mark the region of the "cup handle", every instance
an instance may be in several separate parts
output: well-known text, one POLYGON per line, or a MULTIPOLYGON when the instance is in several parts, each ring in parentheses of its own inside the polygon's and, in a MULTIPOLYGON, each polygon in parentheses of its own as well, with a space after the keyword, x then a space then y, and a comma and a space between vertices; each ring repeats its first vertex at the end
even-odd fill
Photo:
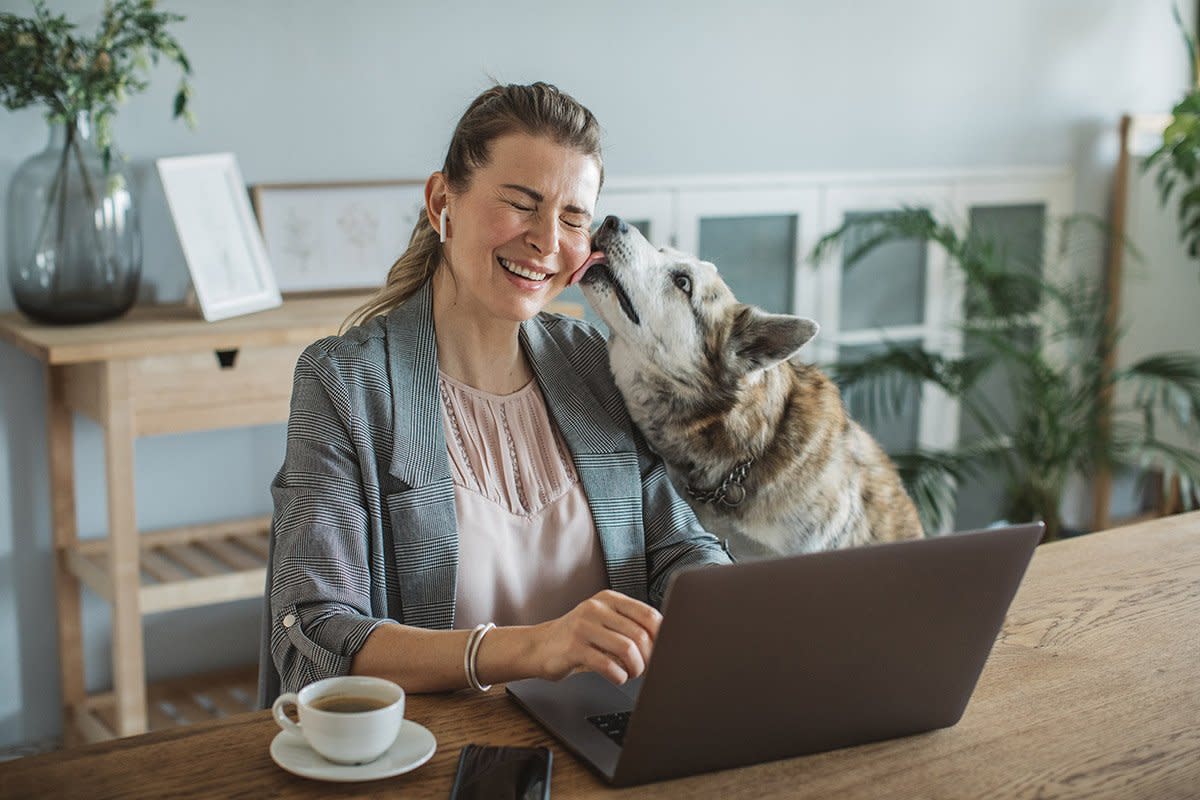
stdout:
POLYGON ((279 696, 274 702, 272 708, 273 717, 279 726, 284 730, 297 735, 303 736, 302 730, 300 725, 292 721, 285 713, 284 707, 289 704, 298 705, 298 695, 294 692, 288 692, 279 696))

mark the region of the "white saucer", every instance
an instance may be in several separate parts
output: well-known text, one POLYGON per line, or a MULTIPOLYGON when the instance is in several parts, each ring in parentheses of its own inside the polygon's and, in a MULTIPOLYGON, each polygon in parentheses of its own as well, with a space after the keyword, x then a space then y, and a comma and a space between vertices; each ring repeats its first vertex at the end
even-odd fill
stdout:
POLYGON ((436 752, 436 739, 428 729, 406 718, 401 725, 399 735, 391 747, 379 758, 366 764, 356 765, 341 765, 328 761, 314 751, 302 736, 280 730, 270 744, 270 754, 275 763, 288 772, 307 778, 338 782, 354 782, 381 779, 408 772, 426 763, 436 752))

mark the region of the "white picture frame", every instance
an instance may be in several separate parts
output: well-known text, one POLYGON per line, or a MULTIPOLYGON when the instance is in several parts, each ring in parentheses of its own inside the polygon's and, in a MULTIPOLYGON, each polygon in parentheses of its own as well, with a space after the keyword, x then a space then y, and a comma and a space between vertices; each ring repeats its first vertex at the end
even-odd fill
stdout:
POLYGON ((251 201, 281 292, 290 293, 375 289, 384 286, 389 269, 407 247, 417 219, 424 213, 424 180, 413 180, 259 184, 251 187, 251 201))
POLYGON ((250 208, 245 185, 235 157, 232 152, 156 159, 156 164, 203 318, 207 321, 214 321, 280 306, 282 300, 260 233, 250 208))

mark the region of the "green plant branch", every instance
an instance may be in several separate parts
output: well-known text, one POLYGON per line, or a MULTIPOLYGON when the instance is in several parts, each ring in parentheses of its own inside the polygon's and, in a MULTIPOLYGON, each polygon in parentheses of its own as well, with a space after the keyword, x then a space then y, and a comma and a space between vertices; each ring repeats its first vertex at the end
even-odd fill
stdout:
POLYGON ((51 277, 51 296, 58 298, 60 287, 60 278, 62 270, 61 258, 65 252, 65 233, 66 225, 65 221, 70 171, 66 163, 69 156, 70 148, 75 132, 74 127, 68 127, 66 133, 66 139, 63 150, 63 155, 59 172, 61 176, 61 187, 58 193, 58 217, 56 255, 53 273, 51 277))
MULTIPOLYGON (((71 137, 71 148, 75 155, 79 173, 91 208, 100 209, 101 203, 94 189, 89 175, 84 155, 78 141, 78 137, 71 137)), ((98 250, 107 265, 109 261, 108 248, 99 236, 94 220, 88 220, 88 226, 98 250)))

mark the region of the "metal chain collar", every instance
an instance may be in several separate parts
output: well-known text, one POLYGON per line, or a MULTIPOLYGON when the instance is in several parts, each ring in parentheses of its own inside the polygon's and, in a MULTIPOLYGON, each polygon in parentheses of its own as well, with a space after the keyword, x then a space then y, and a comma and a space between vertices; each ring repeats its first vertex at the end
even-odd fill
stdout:
POLYGON ((751 459, 736 466, 724 479, 720 485, 713 489, 701 490, 689 485, 687 489, 689 496, 697 501, 715 506, 719 508, 732 508, 741 504, 747 496, 747 492, 743 485, 746 476, 755 460, 751 459))

